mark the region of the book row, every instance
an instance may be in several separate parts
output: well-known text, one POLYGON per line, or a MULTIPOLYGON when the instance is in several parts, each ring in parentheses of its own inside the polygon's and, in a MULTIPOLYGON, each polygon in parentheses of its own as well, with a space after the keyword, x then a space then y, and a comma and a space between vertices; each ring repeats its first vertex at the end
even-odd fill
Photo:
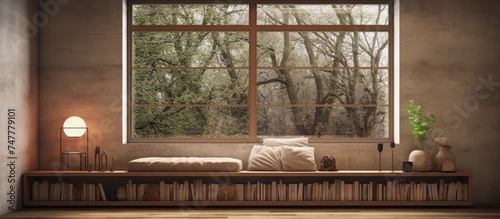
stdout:
POLYGON ((74 184, 62 182, 54 183, 50 183, 47 181, 35 181, 32 185, 32 193, 31 193, 33 201, 106 201, 106 194, 103 186, 101 183, 95 184, 84 183, 78 184, 74 184))
MULTIPOLYGON (((350 182, 339 180, 308 183, 286 183, 282 181, 235 183, 206 183, 201 180, 151 183, 135 183, 131 180, 124 186, 120 188, 110 188, 114 191, 126 191, 123 198, 117 200, 140 201, 468 201, 468 184, 459 181, 453 182, 446 182, 442 180, 434 183, 416 182, 400 182, 396 180, 383 183, 354 181, 350 182)), ((101 183, 95 184, 75 184, 60 182, 54 183, 34 181, 32 188, 32 201, 106 201, 106 192, 110 193, 101 183)))

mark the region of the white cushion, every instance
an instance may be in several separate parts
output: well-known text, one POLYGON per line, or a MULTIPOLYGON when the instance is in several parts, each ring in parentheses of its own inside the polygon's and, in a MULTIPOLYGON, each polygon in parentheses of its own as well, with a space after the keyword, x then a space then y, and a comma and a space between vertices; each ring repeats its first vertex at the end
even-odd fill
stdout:
POLYGON ((277 171, 281 170, 281 166, 280 155, 281 150, 280 147, 274 147, 254 145, 249 156, 247 170, 273 171, 273 170, 277 171))
POLYGON ((208 172, 212 171, 217 172, 237 172, 242 170, 242 163, 239 159, 224 157, 146 157, 133 160, 128 163, 128 171, 133 172, 208 172))
POLYGON ((282 171, 315 171, 316 167, 314 155, 314 147, 301 147, 281 146, 281 153, 282 171))
POLYGON ((263 138, 263 145, 266 146, 281 146, 285 145, 289 146, 306 147, 308 146, 308 138, 306 137, 301 137, 299 138, 263 138))

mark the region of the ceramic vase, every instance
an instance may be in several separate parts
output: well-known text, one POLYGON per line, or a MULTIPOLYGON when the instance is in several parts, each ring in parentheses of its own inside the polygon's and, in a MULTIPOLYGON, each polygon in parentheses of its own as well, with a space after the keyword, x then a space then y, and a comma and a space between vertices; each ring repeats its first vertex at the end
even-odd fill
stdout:
POLYGON ((451 172, 455 171, 455 158, 452 152, 452 147, 449 143, 449 139, 445 137, 439 137, 434 140, 437 144, 439 146, 439 150, 436 156, 436 171, 451 172))
POLYGON ((425 150, 415 150, 410 153, 409 157, 409 161, 414 163, 413 164, 413 171, 416 172, 425 172, 434 171, 434 159, 433 155, 429 152, 425 150))

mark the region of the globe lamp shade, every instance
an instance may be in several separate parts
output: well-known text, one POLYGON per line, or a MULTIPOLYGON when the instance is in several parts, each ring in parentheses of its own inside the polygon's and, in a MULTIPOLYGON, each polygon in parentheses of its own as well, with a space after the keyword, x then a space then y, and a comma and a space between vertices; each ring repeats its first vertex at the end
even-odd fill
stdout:
POLYGON ((81 118, 77 116, 71 116, 64 122, 63 127, 64 132, 68 137, 72 138, 76 138, 80 137, 84 135, 86 131, 86 125, 85 121, 81 118))

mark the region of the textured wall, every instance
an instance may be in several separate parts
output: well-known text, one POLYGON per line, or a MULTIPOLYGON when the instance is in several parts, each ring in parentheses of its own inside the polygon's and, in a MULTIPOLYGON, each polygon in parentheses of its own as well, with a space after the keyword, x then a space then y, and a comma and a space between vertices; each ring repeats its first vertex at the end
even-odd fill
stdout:
MULTIPOLYGON (((499 174, 494 163, 498 158, 500 139, 497 134, 500 128, 498 109, 500 102, 500 87, 494 83, 481 88, 482 80, 500 81, 500 67, 497 62, 499 54, 500 18, 496 10, 500 4, 493 0, 485 1, 401 0, 401 109, 405 108, 409 98, 423 101, 431 112, 439 116, 436 130, 451 138, 457 160, 458 169, 467 169, 474 172, 474 187, 475 203, 499 203, 500 194, 489 193, 498 189, 499 174)), ((72 115, 78 115, 85 119, 89 127, 92 148, 99 143, 104 150, 118 158, 117 169, 125 169, 127 162, 134 158, 148 156, 228 156, 242 159, 245 164, 253 144, 122 144, 121 95, 122 88, 121 35, 122 27, 121 0, 73 0, 61 7, 59 14, 50 20, 46 26, 40 29, 40 93, 39 160, 40 169, 47 170, 57 169, 59 160, 59 129, 66 118, 72 115)), ((335 155, 340 169, 378 169, 378 156, 375 144, 315 144, 317 160, 327 154, 335 155)), ((406 160, 410 151, 414 149, 410 127, 402 110, 401 135, 402 142, 395 150, 395 163, 399 167, 402 160, 406 160)), ((390 151, 386 145, 383 155, 383 169, 390 169, 390 151)), ((430 150, 434 149, 431 143, 430 150)))
MULTIPOLYGON (((66 118, 75 115, 82 117, 89 127, 90 139, 92 145, 100 144, 113 151, 122 153, 118 157, 122 158, 131 151, 121 145, 121 74, 122 54, 121 39, 122 17, 121 10, 122 6, 120 0, 106 1, 91 0, 93 1, 73 0, 61 6, 56 16, 52 17, 46 25, 40 29, 39 41, 40 45, 40 103, 40 114, 44 116, 40 119, 39 133, 44 138, 40 138, 40 168, 50 170, 59 169, 59 132, 66 118), (116 102, 117 106, 112 104, 116 102)), ((64 144, 67 151, 81 151, 82 142, 65 139, 64 144)))
POLYGON ((22 206, 21 199, 21 176, 23 172, 37 169, 38 152, 37 141, 38 88, 37 75, 37 45, 36 28, 31 19, 36 12, 36 2, 27 0, 14 1, 10 0, 0 0, 0 215, 4 214, 17 207, 18 209, 22 206), (15 117, 10 119, 16 124, 11 124, 15 129, 9 129, 15 133, 8 133, 8 109, 15 109, 15 117), (15 137, 14 148, 8 148, 8 140, 8 136, 15 137))
MULTIPOLYGON (((474 173, 474 198, 476 203, 500 203, 500 193, 491 191, 500 191, 500 173, 497 169, 500 152, 500 39, 500 17, 498 13, 500 2, 492 0, 468 1, 443 0, 437 1, 403 0, 401 10, 401 101, 404 105, 408 100, 413 99, 424 102, 429 110, 437 116, 437 123, 432 134, 449 136, 459 169, 468 169, 474 173)), ((402 144, 409 144, 411 140, 407 134, 411 130, 403 129, 402 144)), ((401 127, 409 128, 405 120, 401 127)))

